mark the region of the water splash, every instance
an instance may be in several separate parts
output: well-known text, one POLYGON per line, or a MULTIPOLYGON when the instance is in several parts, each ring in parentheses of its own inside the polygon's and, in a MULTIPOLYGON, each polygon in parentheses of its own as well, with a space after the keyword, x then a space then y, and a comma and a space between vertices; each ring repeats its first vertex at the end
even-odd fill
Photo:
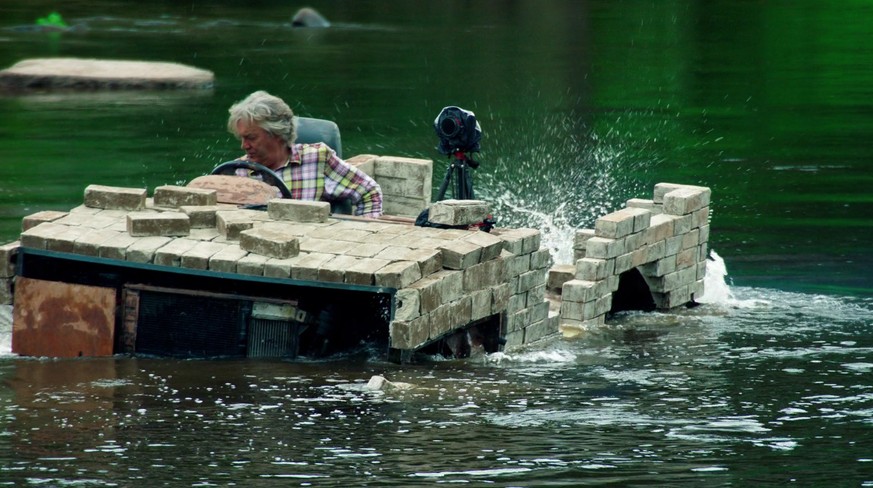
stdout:
MULTIPOLYGON (((620 135, 608 127, 604 136, 587 127, 580 116, 571 112, 526 117, 531 121, 530 132, 519 137, 518 127, 496 120, 486 133, 486 139, 499 141, 500 155, 495 161, 486 161, 482 168, 488 172, 480 176, 479 197, 489 201, 500 227, 528 227, 540 230, 543 245, 549 248, 555 263, 566 264, 573 262, 573 239, 576 229, 590 227, 597 218, 620 208, 626 199, 644 194, 641 183, 630 175, 644 172, 659 160, 645 151, 645 145, 631 146, 626 141, 635 139, 629 134, 620 135)), ((613 125, 620 124, 620 117, 613 125)))

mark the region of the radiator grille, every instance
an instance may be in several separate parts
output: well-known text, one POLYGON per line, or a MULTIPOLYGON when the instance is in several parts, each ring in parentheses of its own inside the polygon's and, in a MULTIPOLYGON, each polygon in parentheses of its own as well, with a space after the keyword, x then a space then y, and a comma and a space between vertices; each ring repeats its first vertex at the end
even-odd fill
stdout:
POLYGON ((296 358, 298 351, 298 340, 301 324, 297 322, 272 320, 256 318, 252 318, 250 324, 248 338, 247 357, 269 357, 296 358))
POLYGON ((246 303, 240 300, 148 291, 144 290, 140 292, 138 321, 136 335, 136 353, 147 354, 192 357, 245 357, 245 327, 246 303))

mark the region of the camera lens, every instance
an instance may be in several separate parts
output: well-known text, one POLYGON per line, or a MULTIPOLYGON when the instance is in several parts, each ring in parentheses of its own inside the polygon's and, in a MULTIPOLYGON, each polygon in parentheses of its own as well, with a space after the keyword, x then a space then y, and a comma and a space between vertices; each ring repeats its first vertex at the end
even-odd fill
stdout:
POLYGON ((460 130, 461 125, 459 121, 450 117, 447 117, 440 121, 440 125, 439 125, 441 133, 446 137, 454 137, 460 130))

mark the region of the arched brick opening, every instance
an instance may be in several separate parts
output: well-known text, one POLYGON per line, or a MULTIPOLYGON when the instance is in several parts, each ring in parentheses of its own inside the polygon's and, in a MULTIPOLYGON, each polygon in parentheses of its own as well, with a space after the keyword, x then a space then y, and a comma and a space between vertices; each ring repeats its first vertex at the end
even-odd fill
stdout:
POLYGON ((624 311, 645 311, 650 312, 657 308, 648 284, 637 268, 634 268, 619 275, 619 281, 617 290, 613 292, 611 301, 612 305, 609 311, 609 315, 624 311))

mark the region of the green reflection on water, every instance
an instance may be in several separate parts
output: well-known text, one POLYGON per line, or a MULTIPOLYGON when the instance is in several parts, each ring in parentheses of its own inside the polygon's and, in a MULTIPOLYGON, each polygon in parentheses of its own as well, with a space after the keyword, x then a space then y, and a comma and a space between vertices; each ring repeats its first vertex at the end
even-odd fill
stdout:
MULTIPOLYGON (((0 64, 7 66, 22 58, 54 55, 175 61, 214 70, 217 81, 214 91, 190 93, 120 93, 0 98, 0 162, 6 171, 0 189, 0 240, 14 239, 22 216, 41 209, 65 209, 78 204, 87 183, 147 187, 184 182, 239 154, 236 143, 223 129, 227 106, 251 91, 262 88, 288 98, 298 114, 333 119, 341 126, 346 154, 375 153, 434 158, 437 182, 448 164, 436 151, 431 122, 443 105, 459 105, 477 112, 485 133, 476 180, 484 197, 503 195, 517 208, 501 204, 502 222, 533 225, 532 212, 557 215, 569 226, 591 225, 596 215, 615 209, 630 197, 646 197, 654 183, 667 180, 713 187, 712 242, 736 277, 759 275, 764 285, 791 288, 794 280, 767 279, 769 262, 749 257, 815 254, 829 267, 838 267, 847 258, 870 264, 873 163, 873 117, 866 19, 872 9, 866 3, 776 2, 532 2, 330 2, 315 5, 335 24, 331 30, 292 30, 287 24, 293 9, 281 1, 260 1, 256 10, 233 2, 154 2, 149 4, 70 2, 60 12, 74 29, 53 40, 39 33, 4 29, 0 35, 0 64), (807 237, 786 243, 786 232, 807 237)), ((5 26, 28 24, 57 6, 39 1, 24 6, 1 5, 5 26)), ((801 271, 823 290, 841 286, 843 278, 820 273, 811 263, 801 271)), ((860 265, 852 278, 863 291, 873 286, 860 265)))

